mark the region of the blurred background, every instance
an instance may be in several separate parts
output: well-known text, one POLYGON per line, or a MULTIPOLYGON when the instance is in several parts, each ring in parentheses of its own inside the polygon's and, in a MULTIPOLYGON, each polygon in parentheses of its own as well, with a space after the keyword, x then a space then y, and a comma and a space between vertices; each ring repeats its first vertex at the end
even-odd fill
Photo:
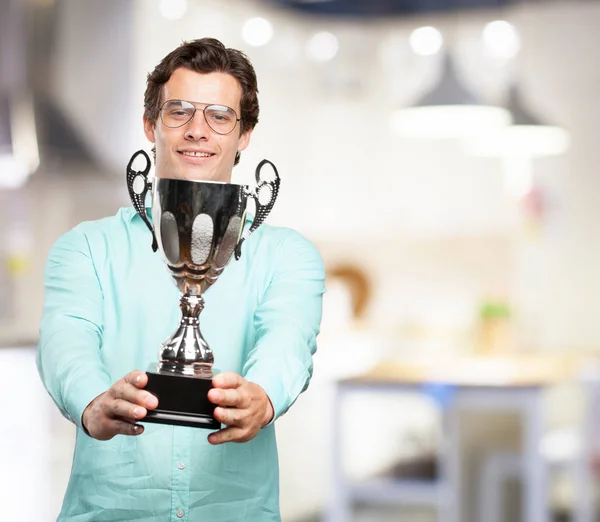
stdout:
POLYGON ((267 157, 279 167, 283 189, 268 222, 300 230, 320 249, 328 271, 322 330, 311 387, 277 424, 281 466, 282 519, 292 522, 408 521, 425 522, 595 520, 594 472, 597 468, 596 356, 600 353, 600 178, 597 174, 600 110, 600 0, 0 0, 0 345, 2 422, 0 426, 0 520, 55 521, 69 475, 74 435, 41 386, 34 362, 43 297, 43 266, 50 247, 60 235, 82 221, 105 217, 128 203, 124 169, 133 151, 150 148, 141 129, 146 75, 163 56, 182 41, 211 35, 247 53, 258 72, 261 119, 234 175, 234 182, 253 183, 255 164, 267 157))

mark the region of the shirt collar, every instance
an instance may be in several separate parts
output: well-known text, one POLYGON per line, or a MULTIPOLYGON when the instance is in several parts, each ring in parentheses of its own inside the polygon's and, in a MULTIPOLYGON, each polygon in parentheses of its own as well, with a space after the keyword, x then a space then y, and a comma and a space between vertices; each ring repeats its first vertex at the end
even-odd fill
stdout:
MULTIPOLYGON (((132 221, 137 218, 137 219, 141 219, 141 217, 133 206, 129 208, 132 210, 131 214, 130 221, 132 221)), ((152 222, 152 210, 151 206, 147 205, 146 204, 145 208, 148 219, 152 222)))

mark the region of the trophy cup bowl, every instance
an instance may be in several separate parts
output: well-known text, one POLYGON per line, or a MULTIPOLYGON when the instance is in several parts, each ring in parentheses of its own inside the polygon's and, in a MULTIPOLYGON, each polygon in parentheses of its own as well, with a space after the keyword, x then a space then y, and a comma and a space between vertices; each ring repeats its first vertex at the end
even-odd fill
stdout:
POLYGON ((151 162, 144 151, 138 151, 132 158, 127 168, 127 181, 131 199, 136 210, 153 234, 153 251, 159 250, 181 294, 179 304, 181 311, 181 321, 174 333, 160 345, 158 361, 150 364, 147 372, 148 378, 147 390, 157 396, 159 404, 155 410, 149 410, 143 422, 149 422, 219 429, 221 424, 214 418, 214 404, 209 401, 207 395, 212 385, 212 377, 220 371, 214 367, 214 356, 200 329, 200 314, 204 307, 203 295, 217 280, 234 254, 239 259, 243 242, 266 218, 273 206, 279 190, 279 178, 275 165, 264 159, 256 169, 257 188, 251 191, 248 186, 228 183, 159 178, 150 183, 147 177, 151 162), (244 233, 247 199, 254 198, 257 213, 252 224, 244 233), (276 175, 273 181, 260 180, 260 170, 268 162, 276 175), (152 224, 146 215, 145 199, 148 190, 152 191, 152 224), (143 171, 135 171, 132 167, 135 158, 141 154, 148 163, 143 171))

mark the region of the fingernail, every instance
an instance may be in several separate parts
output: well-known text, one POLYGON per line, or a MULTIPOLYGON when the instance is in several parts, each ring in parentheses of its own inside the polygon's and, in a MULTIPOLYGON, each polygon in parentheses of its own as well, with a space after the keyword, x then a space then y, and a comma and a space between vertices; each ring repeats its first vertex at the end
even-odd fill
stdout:
POLYGON ((137 433, 139 431, 139 427, 138 425, 134 425, 133 427, 133 431, 137 433))
POLYGON ((153 407, 154 405, 154 400, 155 402, 154 396, 150 396, 146 398, 145 402, 148 407, 153 407))
POLYGON ((136 378, 136 384, 139 384, 141 379, 141 375, 138 374, 136 378))
POLYGON ((141 408, 137 407, 135 407, 133 411, 134 416, 136 417, 141 416, 142 412, 141 408))

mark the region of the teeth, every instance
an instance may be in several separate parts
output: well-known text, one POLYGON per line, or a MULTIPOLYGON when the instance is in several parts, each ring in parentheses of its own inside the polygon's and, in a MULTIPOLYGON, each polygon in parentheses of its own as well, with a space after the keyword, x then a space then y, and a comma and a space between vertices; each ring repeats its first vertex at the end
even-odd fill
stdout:
POLYGON ((182 154, 187 156, 198 157, 209 157, 210 155, 209 153, 199 152, 195 152, 183 151, 182 154))

